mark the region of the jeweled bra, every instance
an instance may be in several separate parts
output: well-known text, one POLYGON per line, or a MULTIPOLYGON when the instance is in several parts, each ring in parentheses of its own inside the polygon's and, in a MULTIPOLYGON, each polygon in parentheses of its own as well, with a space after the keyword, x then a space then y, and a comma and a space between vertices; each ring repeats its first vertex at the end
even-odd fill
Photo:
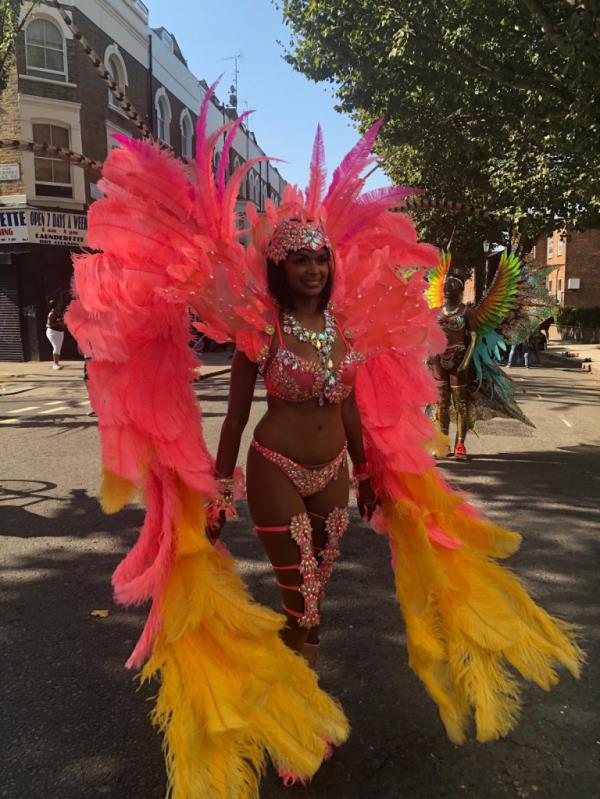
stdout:
MULTIPOLYGON (((327 403, 339 403, 348 397, 353 389, 356 367, 363 357, 351 349, 345 337, 342 337, 346 346, 346 353, 336 367, 328 356, 325 366, 319 361, 309 360, 295 354, 284 345, 281 328, 278 321, 277 328, 279 347, 264 369, 264 380, 268 395, 290 402, 304 402, 315 398, 321 406, 327 403)), ((331 323, 338 332, 338 329, 331 314, 331 323)))
POLYGON ((465 328, 465 318, 464 313, 455 312, 451 314, 447 314, 442 311, 438 314, 438 321, 443 330, 459 331, 465 328))

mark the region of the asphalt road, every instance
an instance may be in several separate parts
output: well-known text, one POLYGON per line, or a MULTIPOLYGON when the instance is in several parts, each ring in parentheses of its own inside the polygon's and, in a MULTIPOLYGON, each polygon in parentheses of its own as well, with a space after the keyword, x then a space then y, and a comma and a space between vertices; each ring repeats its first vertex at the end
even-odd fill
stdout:
MULTIPOLYGON (((537 426, 534 431, 504 419, 483 426, 480 438, 468 440, 472 460, 443 466, 450 481, 473 493, 473 500, 493 518, 525 534, 524 544, 511 563, 548 610, 582 624, 589 662, 580 683, 566 676, 549 695, 534 687, 525 689, 525 708, 520 726, 507 739, 492 744, 453 746, 445 736, 435 708, 408 667, 402 623, 394 598, 386 543, 354 518, 328 592, 320 672, 323 685, 342 700, 354 729, 350 740, 319 773, 309 788, 292 790, 294 796, 318 799, 430 799, 445 797, 588 799, 600 796, 599 653, 598 533, 600 517, 600 385, 587 375, 558 368, 513 369, 524 409, 537 426)), ((165 785, 160 740, 148 722, 152 688, 138 689, 123 665, 142 624, 143 612, 117 608, 111 598, 110 574, 134 538, 143 514, 134 505, 111 517, 103 516, 96 499, 99 471, 99 444, 77 365, 47 377, 47 366, 41 365, 29 376, 1 385, 0 404, 0 532, 1 600, 0 796, 9 799, 162 799, 165 785), (89 615, 97 609, 110 611, 106 619, 89 615)), ((276 604, 271 573, 243 515, 225 534, 253 593, 263 602, 276 604)), ((216 377, 199 385, 209 446, 214 447, 225 408, 227 377, 216 377)), ((270 771, 263 784, 262 799, 289 795, 270 771)), ((254 415, 264 409, 264 397, 259 392, 254 415)))

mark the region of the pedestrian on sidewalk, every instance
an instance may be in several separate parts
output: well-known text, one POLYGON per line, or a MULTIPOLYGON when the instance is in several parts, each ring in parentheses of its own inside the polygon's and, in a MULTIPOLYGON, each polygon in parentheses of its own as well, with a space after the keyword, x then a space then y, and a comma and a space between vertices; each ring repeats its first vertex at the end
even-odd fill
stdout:
POLYGON ((508 357, 507 368, 511 368, 515 357, 515 354, 517 358, 517 363, 522 357, 525 368, 529 368, 529 346, 527 341, 524 342, 512 344, 508 357))
POLYGON ((47 319, 46 335, 52 347, 53 363, 53 370, 59 370, 63 368, 60 362, 60 357, 62 346, 64 339, 64 332, 65 328, 63 318, 63 312, 61 306, 56 301, 51 299, 48 303, 49 311, 47 319))
POLYGON ((88 365, 92 358, 92 357, 88 355, 84 355, 83 379, 90 402, 90 409, 87 414, 89 416, 95 417, 96 414, 91 404, 91 400, 89 390, 89 378, 88 365))
POLYGON ((533 333, 530 337, 528 343, 529 349, 532 355, 535 359, 537 365, 540 365, 539 348, 543 349, 545 340, 544 334, 538 330, 533 333))

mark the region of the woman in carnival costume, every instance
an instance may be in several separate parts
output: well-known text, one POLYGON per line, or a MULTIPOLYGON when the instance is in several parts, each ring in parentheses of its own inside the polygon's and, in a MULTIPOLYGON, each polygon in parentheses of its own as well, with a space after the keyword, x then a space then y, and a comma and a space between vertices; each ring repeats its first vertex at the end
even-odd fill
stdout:
MULTIPOLYGON (((450 253, 443 253, 440 268, 444 275, 435 274, 428 290, 430 295, 441 288, 441 302, 437 316, 438 323, 447 336, 446 350, 430 359, 430 366, 437 384, 439 399, 436 407, 440 432, 446 437, 449 435, 451 403, 453 404, 456 422, 456 438, 454 448, 446 447, 446 455, 453 454, 458 460, 465 460, 467 456, 465 443, 468 427, 468 371, 477 339, 475 314, 473 310, 466 307, 463 301, 464 282, 459 278, 449 273, 450 261, 450 253)), ((434 309, 438 305, 434 300, 431 304, 434 309)))
POLYGON ((510 666, 545 689, 557 683, 556 663, 578 675, 582 659, 570 626, 538 608, 515 577, 495 562, 518 548, 519 536, 487 521, 443 482, 429 453, 435 432, 422 407, 437 395, 425 361, 445 348, 444 337, 424 299, 424 270, 439 258, 434 248, 417 242, 412 221, 393 211, 408 192, 397 187, 361 194, 379 124, 373 126, 339 165, 326 191, 323 143, 318 130, 306 194, 288 185, 279 209, 268 201, 264 216, 249 205, 250 244, 242 247, 234 210, 240 185, 255 162, 244 163, 225 183, 230 147, 244 117, 207 136, 208 92, 199 117, 195 164, 188 169, 155 144, 122 138, 103 166, 102 198, 91 207, 88 245, 102 251, 75 258, 75 299, 67 319, 82 348, 93 347, 89 390, 98 416, 104 464, 103 504, 114 512, 140 490, 148 511, 137 543, 116 570, 113 580, 117 600, 130 604, 152 601, 147 623, 127 664, 161 683, 152 719, 164 732, 170 790, 175 799, 256 799, 267 754, 287 784, 311 779, 329 753, 348 738, 349 726, 341 707, 319 687, 316 674, 299 653, 316 640, 323 591, 345 526, 348 483, 346 448, 354 461, 361 505, 367 516, 379 499, 373 522, 389 536, 397 594, 406 625, 410 662, 435 702, 451 740, 463 742, 473 712, 479 741, 506 735, 519 713, 519 691, 510 666), (223 544, 213 544, 221 512, 231 510, 235 458, 257 371, 262 370, 271 400, 248 457, 248 497, 258 528, 263 542, 275 568, 287 609, 285 616, 252 602, 223 544), (191 386, 196 360, 188 345, 190 309, 202 319, 201 329, 216 340, 237 342, 230 405, 216 465, 202 438, 201 416, 191 386), (217 174, 213 175, 213 150, 226 132, 217 174))
POLYGON ((349 330, 344 334, 329 304, 336 275, 331 243, 321 223, 304 218, 307 212, 299 201, 293 218, 286 217, 274 228, 266 249, 267 284, 275 304, 271 323, 265 329, 270 341, 255 361, 239 350, 232 366, 229 409, 222 431, 216 465, 221 498, 211 506, 219 517, 215 533, 233 508, 234 494, 233 476, 243 430, 248 419, 257 375, 263 373, 269 408, 256 429, 247 458, 247 497, 255 527, 274 569, 288 623, 281 635, 286 644, 306 657, 314 666, 319 646, 320 604, 338 552, 341 538, 348 526, 349 486, 347 456, 352 458, 361 514, 370 518, 377 504, 364 451, 360 418, 353 390, 357 367, 364 357, 352 349, 349 330))
MULTIPOLYGON (((492 283, 477 306, 466 306, 463 301, 464 284, 451 270, 451 254, 443 251, 438 266, 429 273, 429 282, 426 294, 430 307, 437 310, 437 319, 446 336, 445 351, 430 358, 429 364, 438 387, 438 402, 429 408, 431 417, 437 418, 440 433, 447 439, 451 418, 456 422, 456 438, 453 450, 445 443, 445 456, 452 455, 459 460, 467 460, 465 441, 468 431, 475 429, 477 421, 498 417, 513 418, 533 427, 532 423, 522 411, 515 399, 513 383, 498 366, 513 332, 531 324, 531 320, 537 317, 531 270, 513 254, 503 253, 492 283)), ((535 281, 537 291, 539 279, 535 281)))

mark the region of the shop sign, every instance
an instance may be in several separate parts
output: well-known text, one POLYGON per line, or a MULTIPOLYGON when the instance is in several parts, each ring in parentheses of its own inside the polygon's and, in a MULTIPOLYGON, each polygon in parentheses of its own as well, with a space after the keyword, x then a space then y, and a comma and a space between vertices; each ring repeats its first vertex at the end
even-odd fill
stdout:
POLYGON ((28 213, 26 209, 14 210, 4 210, 0 208, 0 244, 9 243, 23 243, 28 241, 28 213))
POLYGON ((0 181, 14 181, 20 179, 20 173, 19 162, 11 163, 0 164, 0 181))
POLYGON ((32 209, 0 209, 0 244, 13 243, 26 243, 65 246, 84 246, 87 230, 87 215, 63 210, 54 210, 32 209))

